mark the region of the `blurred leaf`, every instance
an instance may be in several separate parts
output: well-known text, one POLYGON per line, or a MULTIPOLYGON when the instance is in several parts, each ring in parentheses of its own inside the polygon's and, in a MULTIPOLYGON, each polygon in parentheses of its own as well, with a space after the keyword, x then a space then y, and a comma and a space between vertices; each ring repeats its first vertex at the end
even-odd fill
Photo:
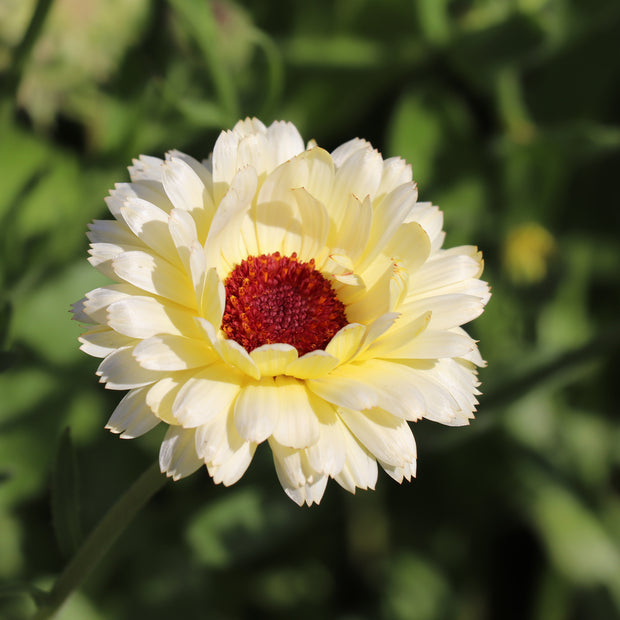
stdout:
POLYGON ((486 91, 492 83, 492 79, 501 68, 521 63, 532 56, 541 46, 544 41, 544 33, 535 21, 524 15, 515 13, 502 22, 477 31, 463 33, 452 41, 448 51, 450 60, 469 81, 480 89, 486 91))
POLYGON ((382 617, 388 620, 429 620, 446 617, 446 603, 449 589, 444 577, 430 561, 412 553, 401 553, 390 560, 384 591, 382 617))
MULTIPOLYGON (((253 556, 277 541, 282 542, 287 526, 291 525, 294 507, 277 501, 265 504, 257 490, 249 488, 238 490, 230 490, 227 496, 196 514, 192 519, 187 529, 188 543, 200 561, 207 566, 222 568, 244 559, 253 556)), ((301 524, 298 517, 293 521, 297 527, 301 524)))
POLYGON ((46 592, 38 587, 29 583, 19 582, 10 582, 8 583, 0 584, 0 597, 10 597, 22 595, 27 595, 31 597, 37 605, 37 606, 43 604, 48 596, 46 592))
POLYGON ((52 518, 59 548, 67 556, 71 556, 78 549, 83 537, 80 516, 78 470, 76 458, 71 438, 70 428, 67 427, 61 437, 58 446, 52 478, 51 493, 52 518))
POLYGON ((620 587, 620 550, 610 538, 599 519, 570 491, 552 480, 548 475, 537 469, 532 469, 527 474, 531 498, 530 508, 533 518, 552 561, 558 571, 576 584, 588 585, 603 584, 616 588, 620 587))
POLYGON ((388 132, 389 153, 396 154, 405 159, 412 165, 414 180, 423 187, 432 177, 436 158, 439 152, 442 136, 442 122, 437 110, 426 103, 422 94, 418 93, 408 93, 400 99, 395 109, 388 132))
POLYGON ((422 29, 428 40, 436 44, 444 43, 449 38, 450 32, 450 22, 448 18, 448 12, 449 0, 419 0, 415 4, 422 29))
POLYGON ((67 363, 80 358, 79 344, 77 338, 84 330, 70 315, 70 304, 82 297, 87 291, 110 282, 106 278, 94 272, 88 263, 84 260, 46 278, 45 282, 18 299, 19 312, 15 317, 13 329, 13 339, 25 343, 45 359, 58 364, 67 363))
MULTIPOLYGON (((23 560, 21 552, 23 534, 21 525, 17 518, 13 516, 8 512, 0 507, 0 531, 2 534, 0 537, 0 578, 7 578, 18 573, 23 567, 23 560)), ((0 585, 0 597, 3 589, 0 585)))
POLYGON ((3 88, 0 91, 0 95, 8 95, 10 99, 15 93, 20 81, 24 68, 41 33, 54 0, 37 0, 31 19, 22 39, 14 51, 8 74, 4 80, 3 88))
POLYGON ((212 3, 201 0, 168 0, 181 19, 184 27, 192 36, 202 53, 209 75, 213 82, 221 108, 229 115, 231 122, 235 122, 238 116, 238 97, 232 75, 225 66, 220 50, 217 45, 217 30, 218 26, 212 3))

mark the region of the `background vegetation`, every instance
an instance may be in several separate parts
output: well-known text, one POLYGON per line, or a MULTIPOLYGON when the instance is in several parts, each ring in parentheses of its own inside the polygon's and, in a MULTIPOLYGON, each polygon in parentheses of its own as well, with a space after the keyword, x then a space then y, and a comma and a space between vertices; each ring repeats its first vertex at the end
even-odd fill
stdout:
POLYGON ((299 509, 280 491, 267 448, 261 449, 247 475, 230 489, 215 486, 204 470, 179 483, 170 483, 155 497, 60 616, 69 620, 295 618, 417 620, 607 620, 620 614, 620 435, 618 401, 620 257, 618 183, 620 168, 620 4, 615 0, 320 0, 287 3, 220 0, 0 0, 0 363, 0 607, 0 617, 27 618, 34 612, 33 587, 47 589, 81 540, 116 497, 156 458, 163 428, 128 443, 102 430, 120 395, 104 390, 93 375, 98 362, 77 351, 79 326, 69 320, 68 305, 103 281, 86 262, 86 223, 106 215, 103 198, 115 182, 127 180, 126 166, 140 153, 159 155, 174 147, 203 159, 220 131, 246 115, 295 121, 303 136, 331 149, 353 136, 366 137, 387 156, 400 155, 411 161, 422 199, 441 205, 445 213, 448 245, 475 243, 483 250, 494 295, 483 317, 470 327, 490 365, 481 372, 484 394, 473 425, 455 430, 424 421, 415 425, 420 461, 417 481, 400 486, 381 473, 376 490, 351 496, 332 483, 319 507, 299 509))

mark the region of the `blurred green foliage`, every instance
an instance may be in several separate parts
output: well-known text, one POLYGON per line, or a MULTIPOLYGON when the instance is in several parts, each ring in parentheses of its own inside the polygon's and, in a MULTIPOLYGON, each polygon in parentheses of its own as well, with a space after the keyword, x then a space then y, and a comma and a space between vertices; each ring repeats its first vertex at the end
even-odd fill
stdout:
POLYGON ((280 3, 222 0, 89 0, 0 0, 0 517, 0 617, 27 618, 85 532, 158 452, 160 428, 136 442, 122 442, 102 429, 120 395, 103 391, 93 374, 97 363, 77 351, 78 326, 69 320, 68 305, 103 281, 86 262, 86 223, 105 214, 103 198, 113 183, 127 179, 125 168, 138 153, 158 155, 174 147, 201 158, 208 154, 219 131, 246 115, 292 120, 305 136, 330 149, 356 135, 370 139, 386 156, 400 155, 411 161, 422 199, 438 203, 445 212, 448 245, 479 244, 494 293, 485 315, 471 327, 489 364, 481 374, 484 391, 477 420, 468 428, 448 429, 426 422, 415 425, 420 461, 418 481, 400 486, 381 474, 376 492, 350 495, 331 484, 320 507, 299 509, 283 495, 264 446, 244 479, 229 489, 214 486, 205 471, 163 489, 60 615, 65 620, 197 618, 309 618, 411 620, 605 620, 620 616, 620 431, 616 405, 620 338, 618 326, 620 257, 617 177, 620 169, 620 6, 616 0, 348 0, 280 3))

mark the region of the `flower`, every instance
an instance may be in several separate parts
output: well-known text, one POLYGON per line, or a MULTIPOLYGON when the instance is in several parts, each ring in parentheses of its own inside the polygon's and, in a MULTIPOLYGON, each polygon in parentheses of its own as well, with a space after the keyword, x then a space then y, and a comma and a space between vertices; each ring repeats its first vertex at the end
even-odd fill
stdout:
POLYGON ((477 403, 476 367, 483 364, 475 343, 460 326, 480 315, 489 297, 488 285, 480 279, 483 259, 474 246, 443 249, 442 213, 429 203, 418 203, 410 166, 400 158, 385 159, 364 140, 353 139, 329 153, 310 142, 306 147, 293 124, 276 121, 268 128, 256 119, 247 119, 219 136, 211 156, 201 163, 175 150, 162 159, 142 156, 129 168, 131 183, 117 184, 106 202, 115 220, 92 222, 90 263, 116 283, 91 291, 73 307, 75 319, 94 326, 80 337, 84 352, 103 359, 97 372, 108 389, 128 390, 106 426, 126 439, 140 436, 162 421, 169 426, 160 450, 161 471, 176 480, 205 465, 216 483, 233 484, 244 474, 259 443, 268 442, 283 490, 298 504, 319 502, 330 477, 350 492, 375 487, 378 464, 398 482, 416 475, 416 447, 409 423, 424 418, 453 426, 468 424, 477 403))

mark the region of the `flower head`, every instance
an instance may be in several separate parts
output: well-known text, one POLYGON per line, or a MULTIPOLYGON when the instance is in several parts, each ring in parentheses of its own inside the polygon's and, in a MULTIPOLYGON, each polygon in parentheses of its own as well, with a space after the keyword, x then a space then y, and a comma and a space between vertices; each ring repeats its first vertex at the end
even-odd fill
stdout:
POLYGON ((483 364, 475 343, 460 326, 480 315, 489 297, 488 285, 480 279, 483 259, 474 246, 443 249, 442 213, 429 203, 419 203, 409 164, 398 158, 385 159, 365 141, 355 138, 329 153, 312 143, 305 147, 297 130, 291 123, 276 122, 267 128, 257 119, 247 119, 219 136, 212 155, 202 163, 174 150, 164 160, 142 156, 130 169, 131 183, 117 184, 106 203, 115 219, 91 224, 91 263, 116 283, 93 290, 73 306, 76 320, 94 325, 80 338, 84 352, 103 359, 97 372, 109 389, 129 390, 109 419, 108 428, 126 438, 138 437, 162 421, 169 426, 160 451, 161 469, 176 480, 205 465, 216 483, 235 483, 248 468, 258 444, 268 441, 278 477, 286 493, 300 505, 320 501, 329 477, 348 490, 375 488, 378 464, 397 481, 416 475, 416 447, 409 423, 424 418, 455 426, 469 423, 477 402, 476 366, 483 364))

